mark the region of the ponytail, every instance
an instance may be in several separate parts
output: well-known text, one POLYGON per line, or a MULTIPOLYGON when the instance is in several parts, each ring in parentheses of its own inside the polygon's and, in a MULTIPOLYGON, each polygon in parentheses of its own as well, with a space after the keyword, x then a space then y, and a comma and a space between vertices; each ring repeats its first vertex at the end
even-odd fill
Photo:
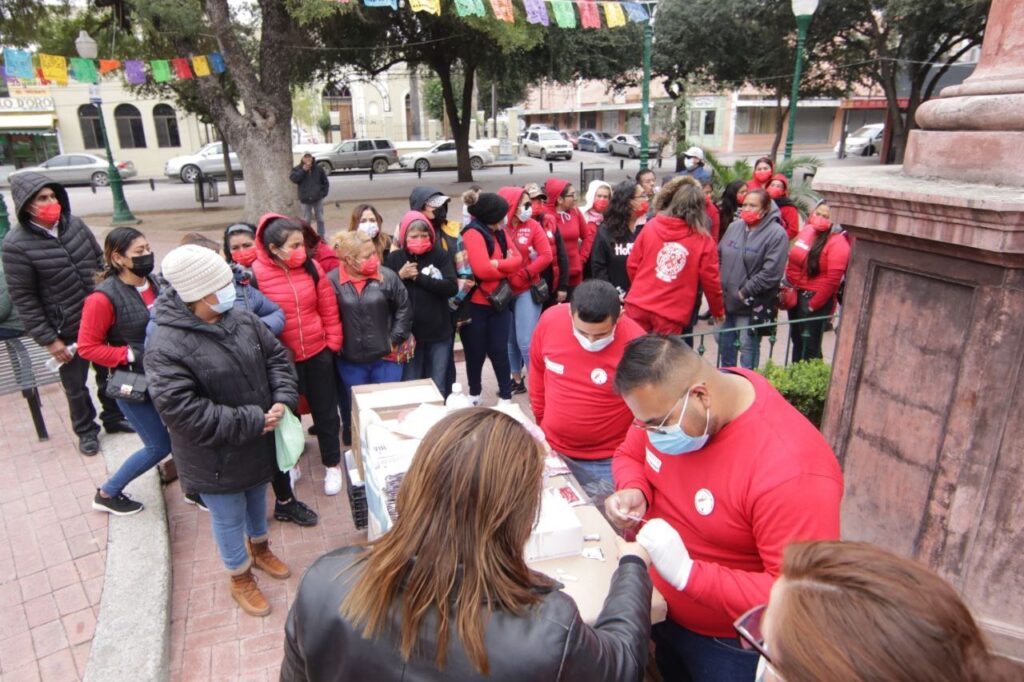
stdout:
POLYGON ((817 234, 815 240, 808 253, 806 264, 807 272, 809 276, 814 277, 820 273, 820 258, 826 244, 831 236, 831 230, 826 230, 817 234))

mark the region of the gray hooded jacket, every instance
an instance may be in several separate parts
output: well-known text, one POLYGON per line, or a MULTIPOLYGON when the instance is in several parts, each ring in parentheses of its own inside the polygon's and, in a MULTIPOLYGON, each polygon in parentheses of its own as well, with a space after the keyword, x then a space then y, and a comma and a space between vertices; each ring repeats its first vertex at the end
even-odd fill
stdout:
POLYGON ((727 229, 719 244, 721 279, 726 311, 733 314, 749 314, 750 308, 739 295, 740 289, 747 298, 778 288, 783 277, 788 255, 789 241, 777 207, 773 203, 771 208, 754 229, 749 229, 742 219, 735 220, 727 229))

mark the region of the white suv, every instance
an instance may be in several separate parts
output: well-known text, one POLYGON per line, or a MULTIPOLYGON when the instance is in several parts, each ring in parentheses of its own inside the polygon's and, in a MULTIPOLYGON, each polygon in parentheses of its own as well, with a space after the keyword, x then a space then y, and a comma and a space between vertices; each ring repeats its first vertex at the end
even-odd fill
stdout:
POLYGON ((524 153, 528 156, 537 156, 545 160, 557 157, 563 157, 568 160, 572 158, 573 149, 571 143, 567 142, 556 130, 535 130, 527 133, 522 143, 524 153))

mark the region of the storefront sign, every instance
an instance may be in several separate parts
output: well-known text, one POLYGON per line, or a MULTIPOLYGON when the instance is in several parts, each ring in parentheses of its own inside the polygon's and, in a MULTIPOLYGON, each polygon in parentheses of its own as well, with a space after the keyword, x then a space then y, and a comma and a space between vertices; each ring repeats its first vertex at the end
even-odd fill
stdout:
POLYGON ((53 98, 48 96, 35 96, 13 97, 0 98, 0 113, 29 112, 51 112, 55 111, 55 102, 53 98))

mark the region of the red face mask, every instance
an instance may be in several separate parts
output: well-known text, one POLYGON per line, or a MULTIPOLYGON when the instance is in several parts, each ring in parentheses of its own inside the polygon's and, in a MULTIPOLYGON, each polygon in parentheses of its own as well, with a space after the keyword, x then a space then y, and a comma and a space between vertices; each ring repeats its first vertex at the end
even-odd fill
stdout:
POLYGON ((240 265, 247 267, 251 266, 256 259, 257 255, 257 250, 255 246, 250 247, 231 252, 231 257, 234 262, 240 265))
POLYGON ((647 214, 650 206, 648 201, 644 200, 639 203, 634 210, 634 216, 641 216, 647 214))
POLYGON ((787 193, 784 189, 776 187, 767 187, 767 192, 772 199, 778 199, 783 197, 787 193))
POLYGON ((306 251, 305 246, 300 246, 292 251, 287 261, 287 265, 292 268, 297 268, 303 265, 306 260, 306 251))
POLYGON ((406 247, 409 252, 415 255, 421 255, 429 252, 432 247, 429 237, 423 236, 418 236, 416 237, 411 237, 406 240, 406 247))
POLYGON ((379 269, 379 260, 377 255, 373 255, 360 263, 360 273, 366 277, 370 277, 376 275, 379 269))
POLYGON ((813 227, 816 232, 825 232, 831 228, 831 224, 830 220, 816 214, 813 214, 807 218, 807 224, 813 227))
POLYGON ((756 181, 762 184, 767 183, 772 176, 773 172, 774 171, 770 170, 765 170, 755 171, 753 176, 756 181))
POLYGON ((740 218, 749 226, 755 226, 760 222, 761 216, 759 212, 745 209, 740 211, 740 218))
POLYGON ((539 199, 537 200, 532 200, 531 203, 533 214, 535 218, 540 215, 543 211, 544 207, 544 203, 539 199))
POLYGON ((61 216, 62 208, 61 204, 56 202, 37 207, 35 215, 42 222, 49 224, 53 224, 57 222, 61 216))
POLYGON ((609 200, 604 198, 598 198, 594 200, 592 208, 594 212, 602 213, 606 210, 609 204, 609 200))

